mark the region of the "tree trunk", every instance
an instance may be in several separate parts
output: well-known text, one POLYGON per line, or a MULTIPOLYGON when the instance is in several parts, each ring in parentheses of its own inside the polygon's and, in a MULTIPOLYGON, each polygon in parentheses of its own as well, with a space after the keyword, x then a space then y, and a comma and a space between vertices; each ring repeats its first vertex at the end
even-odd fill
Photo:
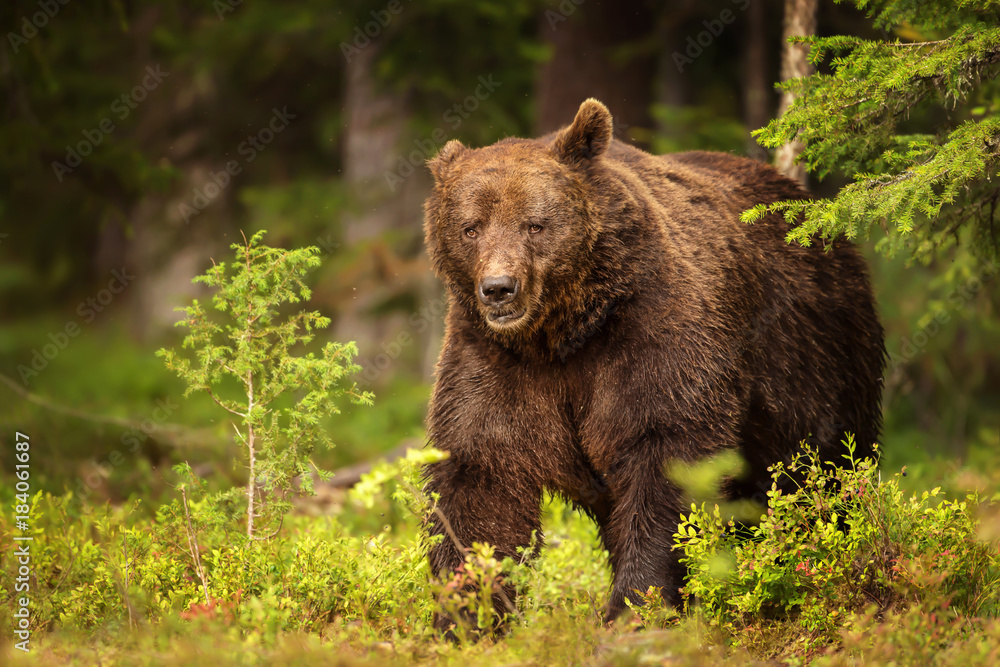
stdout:
POLYGON ((378 44, 372 43, 351 58, 346 67, 345 115, 346 121, 343 140, 343 179, 354 199, 351 213, 344 215, 343 225, 344 241, 349 244, 379 237, 392 228, 401 226, 397 202, 406 188, 408 179, 399 184, 394 193, 389 190, 384 176, 385 172, 394 170, 397 156, 402 152, 402 141, 406 134, 407 116, 404 103, 397 94, 378 88, 374 76, 374 66, 377 60, 378 44))
MULTIPOLYGON (((349 246, 360 247, 356 265, 342 285, 341 309, 335 331, 337 340, 356 340, 359 350, 358 362, 371 378, 377 373, 382 381, 388 379, 394 369, 372 367, 406 328, 408 313, 384 305, 409 294, 415 295, 417 301, 424 300, 430 273, 424 258, 402 257, 388 239, 392 230, 414 238, 422 235, 422 202, 429 188, 426 171, 420 159, 412 158, 407 106, 403 95, 379 86, 374 73, 379 55, 379 45, 374 42, 351 57, 347 64, 343 161, 343 181, 353 200, 342 218, 344 242, 349 246), (400 168, 401 156, 411 167, 407 170, 400 168), (390 185, 386 174, 397 176, 390 185)), ((426 368, 432 364, 421 357, 426 346, 423 336, 414 331, 419 366, 426 368)), ((398 363, 395 355, 391 355, 393 364, 398 363)))
MULTIPOLYGON (((661 10, 656 31, 656 41, 660 46, 658 57, 657 74, 654 90, 655 102, 667 108, 679 109, 691 103, 692 81, 690 76, 679 68, 674 55, 684 51, 684 40, 688 35, 682 32, 681 27, 691 14, 694 8, 694 2, 676 2, 661 10)), ((656 135, 670 145, 682 145, 686 128, 661 116, 656 123, 656 135)))
MULTIPOLYGON (((808 46, 788 43, 790 37, 813 35, 816 30, 816 19, 819 0, 785 0, 781 81, 808 76, 813 73, 813 68, 808 61, 808 46)), ((781 173, 800 182, 804 186, 808 183, 804 166, 795 162, 802 151, 803 145, 799 140, 793 140, 780 147, 776 156, 776 166, 781 173)), ((792 104, 795 97, 786 91, 782 96, 778 115, 783 115, 792 104)))
POLYGON ((601 0, 589 0, 579 5, 568 1, 542 13, 539 26, 540 35, 553 49, 552 58, 542 66, 538 79, 536 128, 539 134, 550 132, 570 123, 582 101, 593 96, 607 105, 615 120, 615 137, 647 148, 653 126, 650 111, 656 62, 655 55, 651 50, 638 48, 652 33, 654 17, 644 2, 633 1, 617 3, 601 0))
POLYGON ((744 117, 748 132, 746 152, 748 156, 759 161, 766 162, 768 158, 768 151, 753 138, 750 132, 765 126, 772 118, 771 82, 768 69, 768 52, 766 11, 767 3, 762 0, 753 0, 747 9, 746 34, 744 46, 744 84, 743 88, 744 110, 744 117))

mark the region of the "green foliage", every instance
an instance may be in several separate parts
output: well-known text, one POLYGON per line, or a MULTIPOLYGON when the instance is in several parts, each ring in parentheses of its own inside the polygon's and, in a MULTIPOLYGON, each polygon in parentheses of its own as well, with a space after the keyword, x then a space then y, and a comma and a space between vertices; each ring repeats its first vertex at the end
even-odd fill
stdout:
POLYGON ((678 621, 680 617, 678 610, 666 602, 660 587, 650 586, 642 595, 641 604, 633 603, 629 598, 625 598, 625 602, 628 608, 632 610, 641 624, 648 627, 661 627, 678 621))
MULTIPOLYGON (((841 196, 808 206, 794 237, 804 242, 841 232, 864 239, 878 224, 887 231, 879 249, 924 259, 952 249, 945 269, 875 264, 892 366, 887 382, 887 448, 881 463, 909 464, 909 477, 879 482, 870 467, 836 474, 840 497, 823 483, 808 496, 811 464, 792 473, 804 487, 776 498, 753 543, 730 534, 729 516, 753 508, 706 505, 692 590, 715 603, 678 618, 653 590, 612 628, 599 623, 611 575, 596 525, 560 499, 546 498, 539 556, 496 562, 488 545, 475 545, 461 575, 490 589, 501 577, 520 591, 506 637, 453 647, 430 631, 430 618, 442 599, 484 628, 492 623, 493 606, 481 596, 430 584, 421 517, 433 503, 419 491, 418 466, 431 451, 377 467, 350 496, 324 488, 325 515, 289 513, 277 539, 252 542, 231 529, 247 512, 239 491, 212 492, 229 480, 200 478, 178 460, 209 457, 204 445, 233 436, 229 424, 207 427, 217 406, 204 388, 176 407, 164 427, 132 449, 119 429, 60 416, 18 399, 3 401, 0 427, 43 435, 32 479, 47 490, 73 486, 74 494, 36 494, 32 503, 32 654, 23 656, 0 637, 0 654, 18 664, 462 664, 742 665, 777 656, 789 664, 998 664, 1000 625, 995 619, 995 549, 975 541, 1000 536, 993 353, 997 309, 965 307, 989 301, 994 277, 973 263, 990 257, 997 157, 996 0, 857 0, 878 26, 904 42, 835 38, 813 55, 826 69, 801 84, 801 104, 764 134, 791 129, 807 142, 806 158, 817 173, 854 177, 841 196), (983 480, 923 451, 931 446, 967 454, 969 466, 994 470, 983 480), (95 467, 103 471, 96 491, 83 481, 95 467)), ((291 3, 69 3, 25 46, 2 57, 11 103, 4 127, 0 222, 12 223, 0 243, 0 296, 19 317, 0 328, 0 353, 9 370, 28 360, 106 280, 99 267, 123 257, 149 257, 217 230, 270 226, 288 246, 320 240, 332 259, 323 264, 324 285, 355 274, 368 246, 347 247, 339 218, 362 205, 343 183, 344 103, 329 91, 348 89, 343 49, 387 2, 351 0, 334 12, 317 0, 291 3), (174 198, 187 199, 205 171, 218 172, 249 134, 266 125, 276 104, 300 116, 188 227, 169 224, 174 198), (145 65, 162 64, 170 78, 124 119, 108 106, 141 81, 145 65), (51 169, 107 116, 117 125, 71 173, 58 180, 51 169)), ((547 9, 575 22, 586 18, 587 3, 434 1, 404 4, 363 55, 373 57, 369 84, 395 87, 406 120, 397 148, 404 155, 439 129, 475 144, 531 133, 535 69, 556 32, 539 13, 547 9), (501 85, 457 126, 448 111, 474 93, 481 74, 501 85)), ((150 356, 122 308, 148 295, 130 292, 53 360, 30 389, 81 411, 142 420, 182 389, 150 356)), ((742 149, 742 124, 733 114, 741 40, 723 38, 694 63, 680 96, 698 107, 653 107, 664 136, 650 138, 658 150, 742 149)), ((396 377, 378 411, 339 402, 319 418, 336 415, 338 449, 312 452, 313 460, 348 462, 417 438, 429 387, 396 377)), ((279 420, 275 457, 256 460, 269 520, 281 514, 282 496, 266 485, 289 480, 296 456, 323 443, 330 426, 302 417, 299 448, 286 431, 308 387, 301 383, 275 399, 269 419, 279 420)), ((664 26, 679 44, 732 3, 663 10, 639 50, 660 48, 664 26)), ((701 502, 718 495, 718 479, 739 469, 723 456, 706 466, 675 466, 669 473, 701 502)), ((16 563, 0 548, 0 626, 10 627, 16 563)), ((242 378, 220 371, 213 398, 246 413, 242 378)), ((205 306, 205 322, 219 329, 210 347, 241 351, 218 319, 232 316, 205 306)), ((418 247, 413 226, 394 230, 391 245, 412 256, 418 247)), ((7 3, 0 11, 15 32, 34 3, 7 3)), ((184 359, 205 384, 209 379, 196 346, 184 359)), ((330 360, 315 344, 296 343, 287 353, 314 351, 316 364, 330 360)), ((829 26, 860 27, 832 7, 829 26)), ((338 387, 347 379, 351 347, 343 346, 338 387)), ((13 533, 10 512, 0 512, 0 537, 13 533)), ((0 480, 0 504, 10 507, 12 488, 0 480)), ((159 279, 153 261, 142 267, 144 282, 159 279)), ((394 296, 388 307, 407 312, 412 301, 394 296)))
POLYGON ((869 14, 877 28, 891 29, 903 23, 937 31, 950 31, 971 23, 995 23, 1000 4, 997 0, 954 0, 950 2, 928 2, 924 0, 858 0, 855 4, 869 14))
POLYGON ((397 489, 391 494, 391 498, 407 507, 414 516, 426 516, 432 505, 432 500, 418 490, 422 484, 422 477, 425 466, 442 460, 447 457, 446 453, 431 447, 420 449, 407 449, 406 454, 402 457, 390 462, 383 461, 375 465, 371 471, 361 476, 361 481, 350 490, 351 498, 369 510, 373 507, 387 483, 394 480, 398 483, 397 489))
MULTIPOLYGON (((535 85, 535 68, 549 53, 533 29, 540 10, 547 5, 540 0, 485 0, 470 3, 457 0, 429 0, 421 3, 404 3, 404 9, 388 27, 376 73, 383 82, 407 93, 416 101, 415 138, 425 138, 438 127, 476 145, 488 144, 508 134, 515 134, 531 126, 530 107, 519 98, 535 85), (449 111, 468 96, 475 94, 480 78, 492 76, 499 84, 490 103, 475 109, 479 122, 464 123, 467 111, 457 115, 449 111), (456 44, 460 44, 461 56, 456 58, 456 44), (445 35, 449 38, 428 38, 429 35, 445 35)), ((355 4, 354 25, 363 26, 371 19, 371 12, 384 10, 385 2, 361 0, 355 4)))
MULTIPOLYGON (((139 519, 133 508, 81 507, 70 494, 60 497, 40 493, 33 499, 35 545, 32 567, 37 580, 46 583, 32 599, 33 630, 92 629, 105 626, 138 628, 149 624, 218 622, 236 629, 240 636, 271 644, 282 631, 321 629, 331 622, 378 621, 405 615, 409 623, 403 631, 419 631, 418 617, 429 621, 433 595, 429 592, 425 545, 413 535, 395 536, 386 531, 373 535, 347 535, 335 520, 289 517, 287 537, 266 541, 251 541, 243 548, 233 544, 223 500, 207 494, 192 480, 191 492, 205 498, 191 501, 186 510, 179 498, 157 509, 155 519, 139 519), (197 540, 207 585, 206 601, 194 552, 191 546, 197 540)), ((7 602, 14 594, 13 570, 5 567, 0 572, 0 598, 7 602)))
MULTIPOLYGON (((146 516, 142 508, 82 505, 70 494, 60 497, 40 492, 33 500, 33 574, 39 585, 33 589, 32 628, 36 638, 55 643, 84 631, 88 638, 68 642, 82 648, 107 631, 113 634, 115 651, 134 651, 135 661, 152 642, 158 655, 183 655, 189 642, 211 638, 199 653, 210 654, 223 644, 231 651, 221 664, 233 664, 233 655, 241 655, 239 664, 267 664, 267 656, 281 655, 289 638, 301 635, 301 645, 320 651, 310 638, 326 636, 335 648, 344 644, 361 653, 388 641, 410 656, 449 651, 447 642, 440 645, 429 627, 434 608, 456 590, 431 587, 427 559, 428 543, 414 514, 408 526, 369 533, 349 533, 338 518, 291 515, 286 519, 287 530, 277 539, 234 544, 229 524, 240 507, 223 496, 209 494, 200 480, 192 475, 183 483, 191 499, 186 510, 180 497, 156 509, 154 517, 146 516), (209 594, 206 601, 192 547, 197 542, 209 594)), ((563 632, 575 618, 585 620, 592 635, 596 628, 594 591, 606 589, 608 581, 594 525, 557 500, 546 511, 546 526, 554 542, 532 570, 520 564, 498 563, 487 545, 475 546, 463 575, 485 583, 499 580, 501 569, 516 571, 526 595, 521 620, 514 628, 529 634, 509 641, 510 650, 525 659, 547 653, 558 656, 585 649, 567 635, 545 650, 538 647, 539 632, 563 632)), ((404 507, 419 507, 427 500, 406 496, 421 460, 435 455, 414 456, 394 468, 399 484, 391 501, 404 507)), ((0 568, 0 610, 11 608, 16 567, 5 561, 0 568)), ((484 628, 492 624, 492 605, 460 595, 457 601, 484 628)), ((386 501, 385 487, 374 483, 356 494, 377 506, 386 501)), ((10 532, 9 513, 0 514, 0 533, 10 532)), ((385 468, 372 477, 387 483, 385 468)))
POLYGON ((750 540, 718 506, 694 505, 679 526, 676 540, 692 573, 684 589, 686 603, 751 646, 767 628, 787 621, 814 646, 837 643, 846 618, 873 608, 877 614, 906 613, 910 608, 939 609, 972 618, 1000 613, 1000 559, 995 545, 980 543, 974 509, 979 503, 975 493, 960 501, 944 500, 938 488, 908 497, 900 487, 898 475, 883 481, 872 460, 851 461, 846 469, 821 461, 814 450, 804 445, 804 451, 789 466, 775 465, 766 513, 752 529, 750 540))
POLYGON ((652 107, 652 115, 661 126, 670 129, 668 133, 654 135, 652 145, 652 152, 657 154, 679 152, 693 150, 713 150, 739 153, 744 149, 747 138, 747 130, 743 121, 722 115, 709 106, 688 106, 657 104, 652 107))
MULTIPOLYGON (((559 498, 547 497, 543 502, 544 546, 537 557, 529 563, 522 553, 522 561, 505 563, 509 581, 519 590, 519 608, 527 622, 536 622, 545 615, 563 613, 569 617, 595 623, 600 621, 599 599, 610 588, 611 576, 607 554, 601 542, 596 524, 559 498)), ((532 544, 523 553, 532 554, 535 548, 532 544)))
POLYGON ((504 595, 502 588, 504 584, 503 564, 494 557, 494 547, 487 544, 473 543, 463 563, 457 567, 451 578, 445 583, 440 599, 443 608, 457 623, 454 631, 460 641, 466 642, 471 638, 490 632, 499 621, 493 602, 493 595, 504 595), (473 627, 467 627, 465 619, 474 619, 475 623, 473 627))
POLYGON ((796 99, 786 114, 755 134, 760 142, 773 148, 797 138, 805 144, 801 159, 819 177, 840 171, 855 179, 833 198, 760 205, 743 214, 744 220, 753 221, 771 211, 781 211, 789 222, 801 221, 788 234, 789 239, 808 245, 816 237, 827 239, 843 234, 850 238, 867 238, 876 223, 886 232, 878 246, 888 255, 906 248, 914 257, 926 261, 965 238, 979 258, 988 259, 997 255, 996 213, 997 187, 992 183, 1000 158, 1000 92, 994 80, 1000 61, 1000 29, 996 25, 996 2, 987 0, 954 3, 935 0, 930 2, 853 0, 875 16, 876 25, 885 28, 897 26, 911 41, 867 40, 849 36, 811 37, 799 40, 809 45, 813 64, 828 63, 829 70, 782 84, 796 99), (909 117, 933 112, 934 122, 910 129, 909 117), (939 31, 950 33, 935 38, 939 31))
POLYGON ((893 664, 902 667, 923 667, 927 665, 948 665, 958 667, 973 665, 994 665, 1000 658, 1000 623, 995 618, 971 619, 951 612, 946 608, 931 604, 914 606, 903 611, 894 611, 884 614, 869 612, 853 618, 850 626, 842 632, 843 646, 839 652, 830 651, 811 663, 817 667, 857 665, 893 664))
MULTIPOLYGON (((151 514, 143 508, 81 505, 71 496, 37 495, 33 500, 33 637, 39 647, 31 655, 32 664, 93 664, 97 658, 133 664, 326 664, 349 655, 362 664, 643 664, 653 660, 672 665, 735 664, 777 658, 790 664, 989 664, 1000 649, 1000 623, 996 619, 996 547, 978 541, 977 513, 997 524, 996 508, 943 498, 937 490, 911 497, 899 491, 898 478, 881 481, 867 462, 837 473, 826 472, 807 454, 790 469, 777 469, 775 478, 799 482, 793 493, 774 493, 754 541, 735 537, 727 518, 708 506, 693 511, 681 530, 694 573, 685 590, 701 603, 678 617, 653 588, 633 611, 608 629, 600 625, 600 611, 611 580, 595 524, 556 497, 545 501, 543 524, 546 545, 534 562, 494 559, 490 545, 474 545, 455 581, 439 587, 430 584, 426 542, 417 516, 405 511, 408 522, 371 532, 347 530, 352 514, 391 505, 419 508, 428 500, 409 496, 417 458, 374 474, 355 502, 344 503, 338 517, 290 515, 280 538, 235 545, 228 527, 240 504, 208 493, 198 477, 185 477, 188 507, 177 497, 151 514), (508 634, 454 646, 433 633, 430 619, 440 603, 470 614, 469 636, 493 624, 492 602, 463 588, 473 580, 490 590, 504 580, 519 590, 517 613, 507 615, 508 634), (209 595, 206 603, 190 538, 198 544, 209 595)), ((0 621, 6 624, 16 569, 0 559, 0 621)), ((1 513, 0 533, 11 532, 9 513, 1 513)), ((734 469, 726 460, 710 464, 717 469, 734 469)))
POLYGON ((233 244, 238 260, 229 264, 219 263, 194 280, 216 289, 211 305, 225 320, 217 323, 197 300, 183 310, 186 317, 177 324, 191 329, 182 346, 193 351, 193 358, 181 356, 172 350, 159 350, 167 366, 188 383, 185 395, 203 390, 222 408, 238 419, 233 426, 247 453, 249 462, 247 536, 254 538, 255 498, 261 491, 273 497, 268 504, 271 517, 282 516, 290 506, 287 500, 294 478, 300 478, 300 491, 312 492, 310 456, 317 445, 331 445, 322 417, 339 412, 337 400, 345 396, 355 403, 371 405, 371 393, 358 391, 355 385, 343 386, 345 379, 360 369, 350 362, 357 352, 355 344, 326 343, 318 357, 312 353, 294 356, 293 349, 312 342, 315 330, 329 327, 330 320, 316 312, 299 311, 282 320, 279 310, 283 304, 309 300, 311 292, 304 282, 305 274, 320 263, 318 248, 288 250, 259 245, 265 232, 259 231, 243 245, 233 244), (235 380, 240 388, 239 399, 217 394, 225 380, 235 380), (285 394, 299 393, 292 405, 283 405, 277 400, 285 394))

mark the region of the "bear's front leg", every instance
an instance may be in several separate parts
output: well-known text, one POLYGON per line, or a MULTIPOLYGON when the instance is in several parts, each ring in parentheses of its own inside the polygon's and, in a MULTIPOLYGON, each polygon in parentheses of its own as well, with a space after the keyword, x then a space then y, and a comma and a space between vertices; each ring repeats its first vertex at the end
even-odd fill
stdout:
POLYGON ((679 561, 680 554, 673 549, 674 537, 683 507, 682 491, 665 475, 666 449, 654 442, 645 442, 621 452, 606 475, 614 505, 602 532, 605 536, 605 545, 609 552, 614 576, 611 594, 604 618, 604 623, 610 623, 624 611, 626 596, 633 604, 641 602, 641 596, 651 586, 659 587, 663 596, 670 604, 677 605, 680 600, 679 588, 683 583, 685 568, 679 561))
MULTIPOLYGON (((443 535, 443 539, 431 549, 430 558, 432 573, 445 581, 465 560, 466 552, 474 542, 487 543, 495 547, 495 556, 499 561, 506 557, 519 558, 518 548, 530 546, 533 532, 540 529, 541 486, 525 471, 513 466, 486 466, 470 461, 460 452, 450 452, 450 458, 428 467, 427 492, 439 494, 436 510, 428 519, 430 535, 443 535)), ((497 618, 503 618, 506 613, 514 611, 515 593, 513 586, 504 585, 492 595, 497 618)), ((456 621, 440 612, 435 618, 435 629, 448 632, 456 621)))

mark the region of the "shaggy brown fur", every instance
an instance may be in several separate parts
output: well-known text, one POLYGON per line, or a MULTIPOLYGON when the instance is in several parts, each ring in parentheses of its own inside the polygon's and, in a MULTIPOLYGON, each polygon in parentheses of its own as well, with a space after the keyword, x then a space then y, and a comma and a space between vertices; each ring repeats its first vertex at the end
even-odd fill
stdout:
MULTIPOLYGON (((776 215, 751 225, 740 223, 739 214, 753 205, 808 195, 768 166, 730 155, 697 152, 655 157, 612 139, 612 118, 602 103, 588 99, 569 128, 535 140, 510 138, 474 151, 452 140, 429 165, 437 182, 426 204, 425 237, 434 268, 451 293, 447 329, 428 419, 430 441, 451 457, 428 468, 428 490, 440 494, 440 507, 464 548, 477 541, 495 544, 498 556, 516 556, 538 528, 543 488, 563 494, 596 518, 615 577, 606 612, 608 622, 624 610, 624 599, 655 584, 675 603, 683 572, 671 543, 684 502, 680 491, 663 473, 670 459, 694 460, 730 447, 748 461, 751 474, 732 489, 734 494, 762 499, 770 484, 766 466, 787 458, 810 436, 827 459, 839 456, 844 430, 857 434, 860 454, 870 453, 879 431, 884 344, 863 259, 849 242, 836 239, 828 250, 785 243, 787 225, 776 215)), ((464 560, 453 540, 445 538, 430 554, 434 574, 446 574, 464 560)), ((444 533, 441 521, 431 518, 430 531, 444 533)))

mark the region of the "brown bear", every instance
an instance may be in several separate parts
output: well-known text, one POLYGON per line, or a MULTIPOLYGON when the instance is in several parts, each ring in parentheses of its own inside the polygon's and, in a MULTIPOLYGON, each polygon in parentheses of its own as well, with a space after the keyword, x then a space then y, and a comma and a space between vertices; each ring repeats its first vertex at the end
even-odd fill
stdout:
MULTIPOLYGON (((684 572, 671 545, 685 498, 663 472, 670 459, 690 461, 730 448, 744 457, 750 474, 730 487, 731 495, 764 499, 772 462, 789 459, 805 438, 817 444, 824 459, 839 460, 845 431, 856 435, 859 455, 870 454, 880 428, 884 343, 863 258, 848 240, 819 240, 810 247, 786 243, 787 223, 777 214, 747 225, 738 216, 756 204, 809 197, 805 191, 767 165, 727 154, 700 152, 653 156, 612 138, 612 117, 604 105, 592 98, 582 104, 571 126, 538 139, 509 138, 476 151, 451 140, 429 164, 436 183, 425 205, 426 244, 434 268, 449 292, 446 332, 428 417, 428 440, 451 456, 428 467, 427 489, 439 495, 439 512, 427 519, 431 534, 448 534, 429 554, 433 573, 444 576, 463 561, 462 550, 475 541, 494 544, 498 557, 516 556, 538 530, 543 489, 563 495, 595 518, 615 576, 605 615, 608 623, 652 584, 675 604, 684 572)), ((500 612, 514 595, 510 589, 493 597, 500 612)), ((435 623, 444 630, 452 621, 442 614, 435 623)))

